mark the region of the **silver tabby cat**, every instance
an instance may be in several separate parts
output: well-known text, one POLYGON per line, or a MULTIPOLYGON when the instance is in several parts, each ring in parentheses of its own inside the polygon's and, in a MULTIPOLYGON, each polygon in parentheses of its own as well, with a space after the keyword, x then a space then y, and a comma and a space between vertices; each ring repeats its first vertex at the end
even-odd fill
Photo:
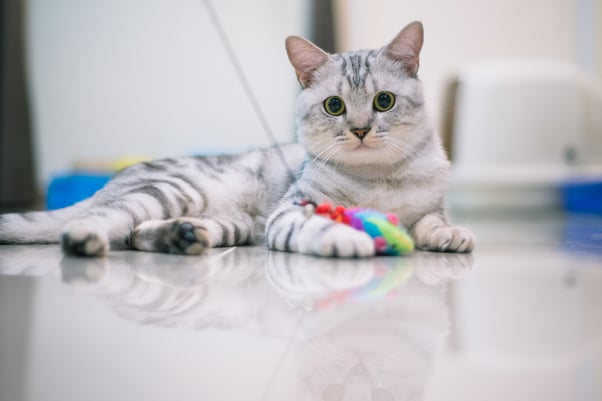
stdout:
POLYGON ((239 155, 166 159, 138 164, 123 171, 91 198, 62 210, 0 215, 0 243, 38 243, 61 242, 64 253, 85 256, 104 256, 110 248, 200 255, 209 247, 242 245, 266 242, 270 249, 336 257, 368 257, 375 253, 372 239, 365 233, 316 215, 309 216, 294 202, 304 199, 348 206, 358 205, 397 214, 414 239, 418 248, 433 251, 468 252, 474 248, 474 238, 469 230, 448 225, 444 213, 444 197, 447 189, 449 163, 425 111, 422 86, 417 74, 423 38, 422 23, 415 22, 408 25, 385 48, 330 55, 300 36, 286 39, 286 50, 302 87, 297 104, 298 144, 283 146, 281 150, 295 176, 293 180, 280 159, 277 148, 260 149, 239 155))

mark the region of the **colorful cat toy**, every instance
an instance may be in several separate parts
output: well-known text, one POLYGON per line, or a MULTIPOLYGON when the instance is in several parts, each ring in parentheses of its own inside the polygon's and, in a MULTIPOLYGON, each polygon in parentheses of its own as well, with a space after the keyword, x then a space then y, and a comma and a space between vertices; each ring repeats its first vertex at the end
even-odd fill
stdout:
POLYGON ((397 256, 411 253, 414 249, 414 244, 412 239, 406 231, 399 224, 398 218, 395 214, 389 213, 384 214, 375 210, 356 207, 352 208, 346 208, 340 205, 335 207, 328 203, 316 204, 310 201, 305 200, 298 203, 300 206, 304 207, 309 214, 316 214, 365 232, 373 238, 377 255, 388 255, 397 256))

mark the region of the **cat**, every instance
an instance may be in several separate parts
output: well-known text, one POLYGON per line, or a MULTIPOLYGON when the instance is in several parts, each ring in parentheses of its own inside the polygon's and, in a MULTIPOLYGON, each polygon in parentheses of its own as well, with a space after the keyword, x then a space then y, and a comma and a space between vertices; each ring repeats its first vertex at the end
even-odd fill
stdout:
POLYGON ((183 254, 201 254, 209 247, 245 245, 265 242, 270 249, 329 257, 368 257, 376 254, 373 240, 366 233, 316 215, 308 215, 298 202, 303 199, 347 206, 360 206, 395 213, 414 239, 417 248, 430 251, 471 252, 475 243, 474 235, 465 228, 447 224, 444 207, 450 164, 425 110, 422 83, 418 78, 419 56, 423 43, 423 26, 419 21, 408 24, 388 45, 380 49, 330 54, 302 37, 292 36, 286 39, 286 50, 301 87, 296 106, 297 144, 254 150, 242 154, 207 157, 170 158, 137 164, 122 171, 91 198, 61 210, 0 215, 0 243, 60 243, 65 254, 81 256, 103 256, 112 248, 183 254))

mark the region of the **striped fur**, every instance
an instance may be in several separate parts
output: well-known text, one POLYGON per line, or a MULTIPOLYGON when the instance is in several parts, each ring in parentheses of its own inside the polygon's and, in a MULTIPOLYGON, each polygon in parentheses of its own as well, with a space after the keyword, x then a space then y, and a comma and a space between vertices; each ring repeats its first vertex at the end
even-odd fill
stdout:
POLYGON ((374 247, 369 235, 317 216, 307 216, 295 202, 304 198, 349 206, 358 205, 396 213, 413 236, 419 248, 441 251, 471 251, 475 240, 468 230, 447 225, 443 207, 450 165, 425 112, 421 83, 417 78, 418 54, 422 45, 422 25, 412 22, 385 48, 330 55, 298 36, 287 39, 287 52, 303 88, 297 102, 298 144, 280 148, 297 180, 292 182, 276 148, 257 150, 239 155, 211 157, 167 159, 138 164, 123 171, 92 198, 72 207, 52 212, 0 215, 0 243, 35 243, 60 241, 65 253, 89 256, 104 255, 111 248, 190 254, 200 254, 208 247, 254 244, 266 240, 268 248, 323 256, 362 257, 374 255, 374 247), (385 112, 375 109, 374 99, 381 90, 395 95, 394 107, 385 112), (345 112, 337 117, 327 113, 323 102, 331 96, 337 96, 345 102, 345 112))
MULTIPOLYGON (((253 151, 236 156, 166 159, 138 164, 123 171, 90 199, 68 208, 56 211, 0 215, 0 243, 44 243, 61 242, 65 252, 77 255, 104 255, 110 248, 117 249, 131 248, 140 250, 190 254, 203 252, 207 246, 225 246, 250 244, 262 241, 265 221, 290 185, 288 178, 275 151, 271 148, 253 151)), ((281 147, 290 165, 298 169, 304 154, 299 144, 281 147)))

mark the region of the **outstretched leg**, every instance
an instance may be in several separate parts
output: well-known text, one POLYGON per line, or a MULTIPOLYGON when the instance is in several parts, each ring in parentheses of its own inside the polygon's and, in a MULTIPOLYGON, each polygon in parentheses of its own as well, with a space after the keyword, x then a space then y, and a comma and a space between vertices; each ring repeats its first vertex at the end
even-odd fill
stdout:
MULTIPOLYGON (((182 182, 177 189, 165 181, 128 188, 127 183, 121 183, 117 178, 113 184, 109 183, 107 187, 93 198, 93 203, 90 208, 83 211, 69 221, 63 228, 61 235, 62 247, 65 253, 81 256, 101 256, 106 254, 110 248, 115 249, 130 248, 129 240, 134 228, 144 221, 160 219, 164 220, 198 212, 206 207, 205 199, 202 194, 184 190, 182 182)), ((127 180, 126 176, 121 180, 127 180)))
POLYGON ((136 227, 131 236, 130 243, 132 248, 144 251, 180 254, 202 254, 208 247, 247 245, 253 243, 253 222, 249 215, 239 221, 233 221, 224 218, 200 216, 202 217, 185 217, 166 220, 154 220, 146 221, 136 227))

